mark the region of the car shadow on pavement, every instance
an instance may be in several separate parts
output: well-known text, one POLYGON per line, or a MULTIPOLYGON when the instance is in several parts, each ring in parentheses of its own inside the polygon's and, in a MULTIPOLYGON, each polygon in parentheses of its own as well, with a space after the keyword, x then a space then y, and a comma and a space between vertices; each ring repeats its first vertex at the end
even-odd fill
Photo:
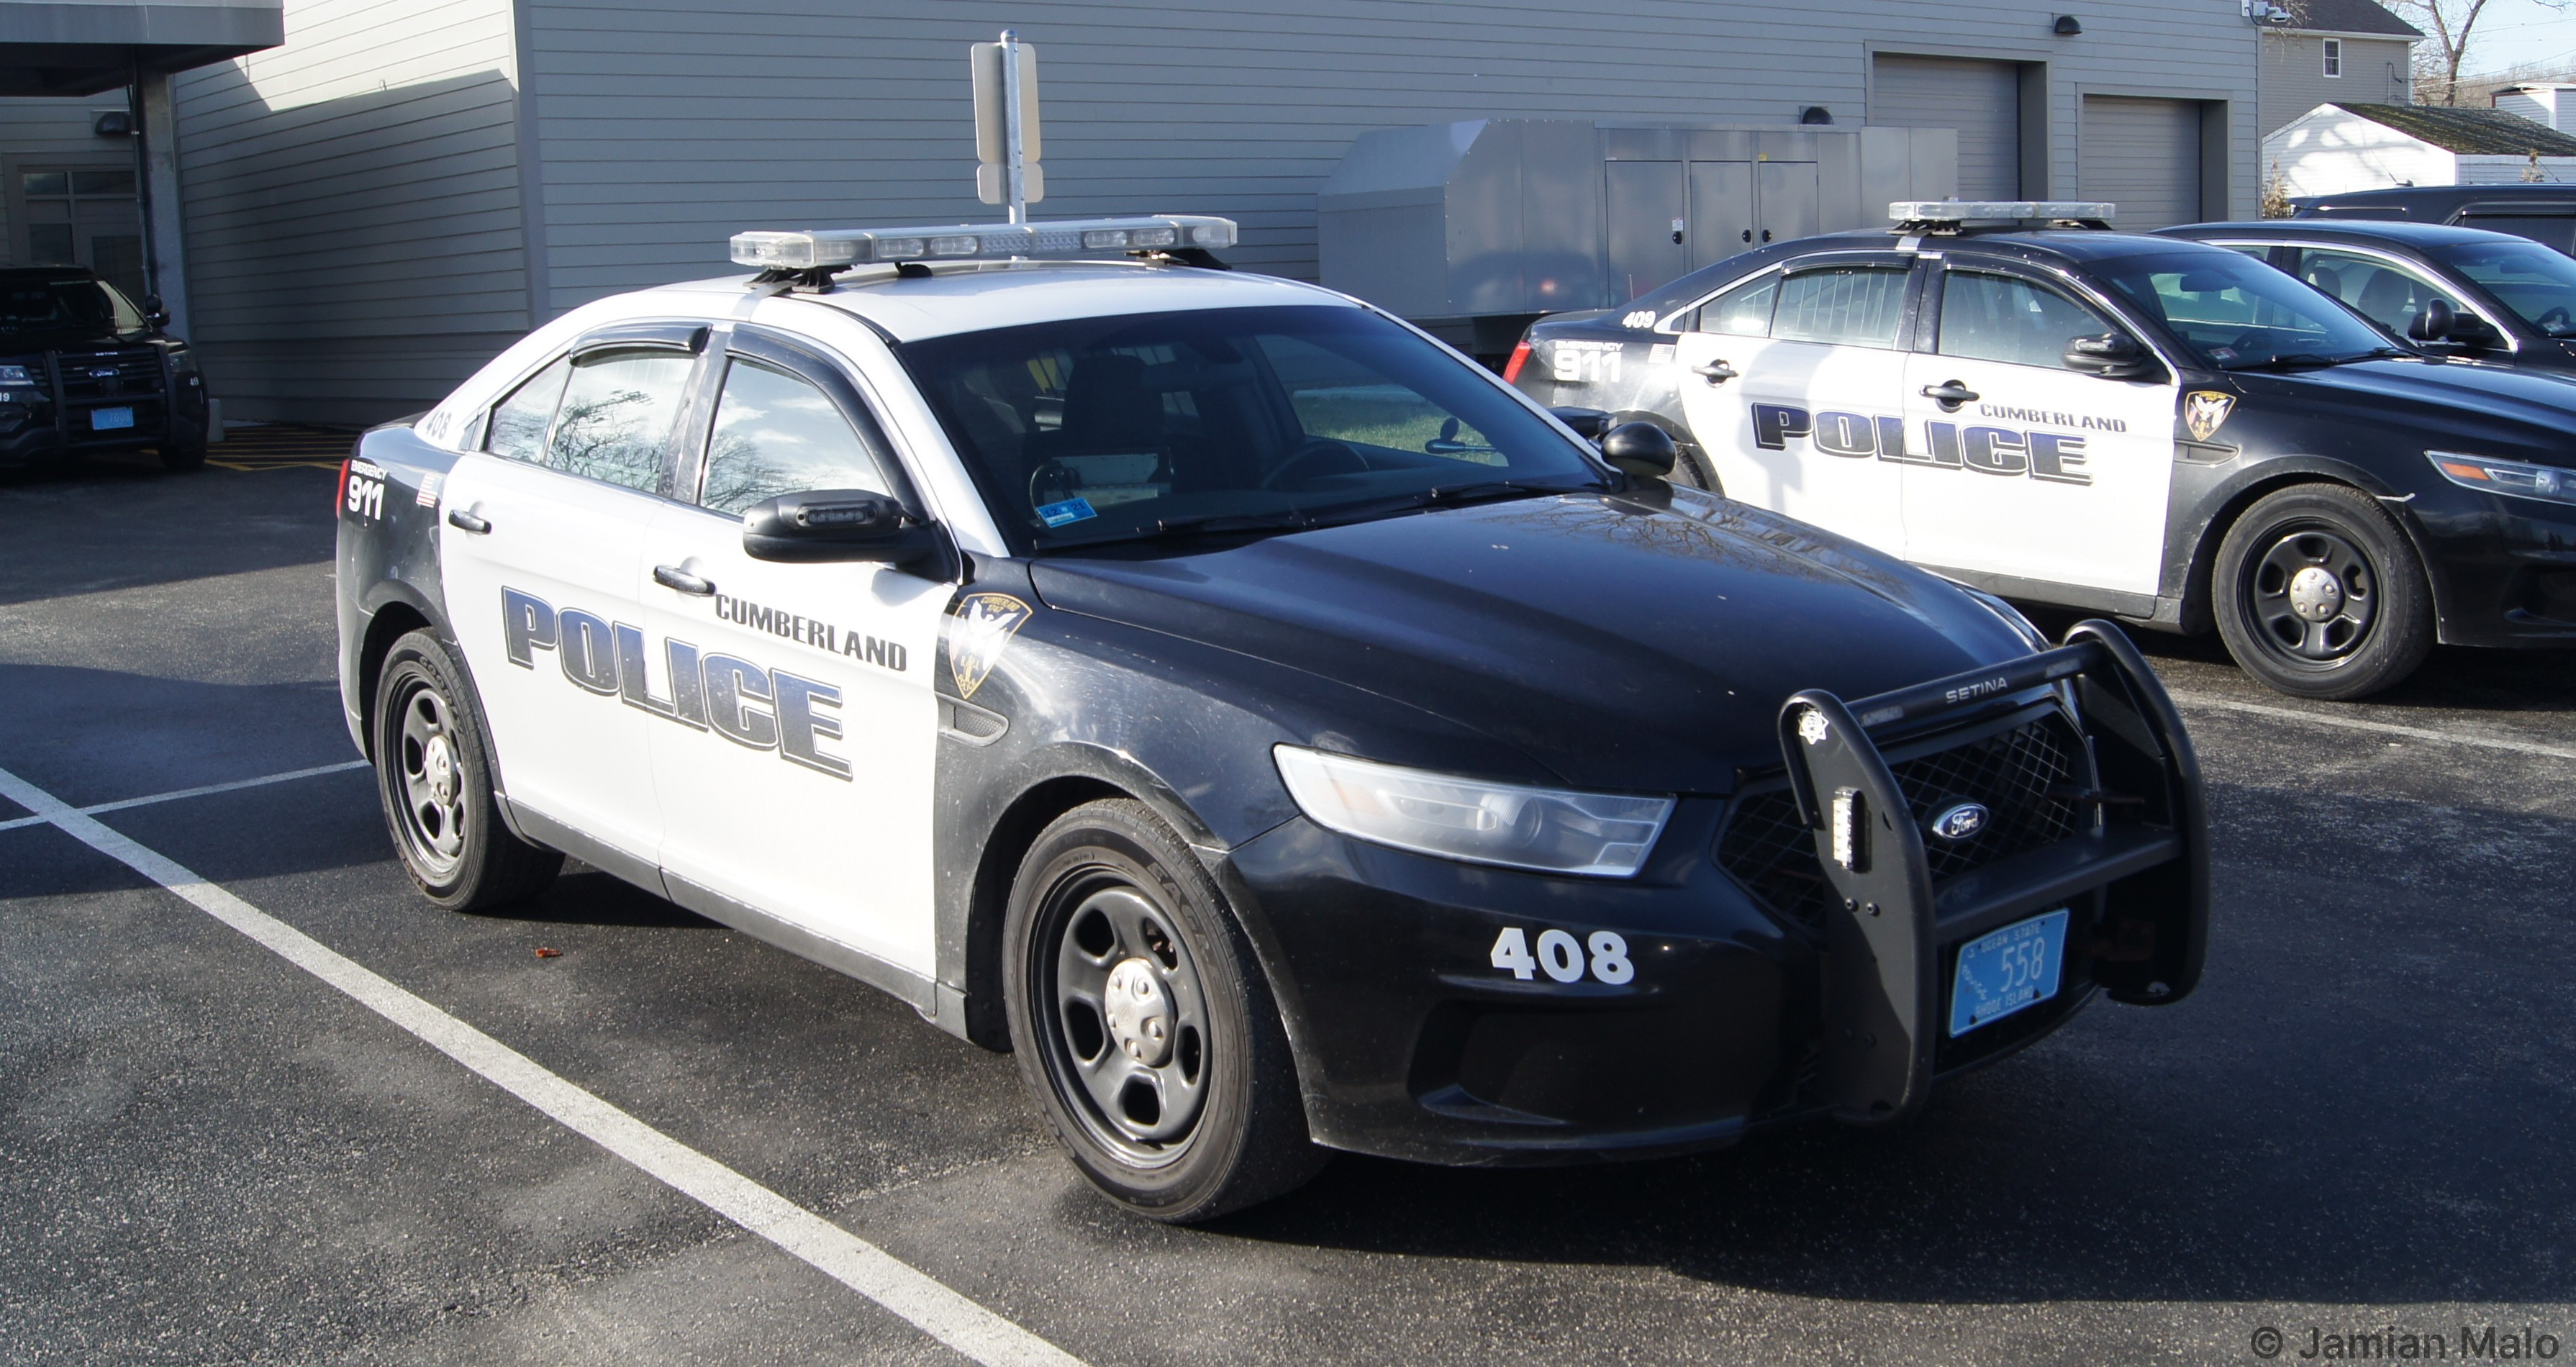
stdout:
POLYGON ((147 456, 99 458, 0 479, 0 542, 11 552, 0 564, 0 605, 248 572, 288 565, 331 561, 335 553, 334 472, 309 468, 169 474, 147 456), (294 492, 291 510, 280 510, 281 488, 294 492))
POLYGON ((1228 1236, 1413 1256, 1643 1265, 1730 1286, 1825 1299, 1976 1304, 2072 1301, 2563 1302, 2576 1299, 2576 1035, 2560 967, 2576 955, 2576 898, 2563 874, 2576 822, 2539 815, 2442 809, 2393 797, 2300 798, 2218 784, 2218 895, 2207 977, 2193 999, 2155 1011, 2096 1001, 2062 1032, 1994 1068, 1943 1083, 1924 1113, 1883 1131, 1816 1122, 1755 1135, 1734 1149, 1692 1158, 1556 1169, 1438 1169, 1345 1155, 1298 1195, 1209 1227, 1228 1236))
POLYGON ((726 929, 719 923, 689 911, 668 900, 577 862, 567 862, 563 874, 543 893, 527 902, 469 913, 486 920, 534 924, 597 927, 726 929))

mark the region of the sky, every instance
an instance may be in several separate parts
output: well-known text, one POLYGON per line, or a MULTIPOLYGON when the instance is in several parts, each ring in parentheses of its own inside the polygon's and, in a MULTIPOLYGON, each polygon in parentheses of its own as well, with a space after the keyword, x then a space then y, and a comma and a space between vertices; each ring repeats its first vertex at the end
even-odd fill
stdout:
POLYGON ((2462 74, 2501 71, 2528 65, 2576 66, 2576 5, 2561 12, 2537 0, 2491 0, 2475 28, 2462 74))

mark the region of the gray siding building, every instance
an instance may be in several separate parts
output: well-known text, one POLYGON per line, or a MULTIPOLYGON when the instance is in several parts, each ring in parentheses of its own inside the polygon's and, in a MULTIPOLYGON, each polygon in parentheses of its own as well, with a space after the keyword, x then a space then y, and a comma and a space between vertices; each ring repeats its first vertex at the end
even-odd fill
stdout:
POLYGON ((2374 0, 2291 0, 2288 25, 2268 29, 2263 36, 2260 81, 2261 132, 2267 136, 2324 103, 2412 103, 2412 45, 2425 35, 2374 0))
POLYGON ((2234 0, 2102 0, 2063 33, 2061 0, 1681 3, 1673 0, 1257 0, 1233 7, 1146 10, 1085 0, 888 6, 785 0, 288 0, 285 45, 175 78, 196 340, 229 416, 357 422, 421 408, 525 328, 609 291, 726 271, 725 239, 742 228, 962 220, 996 215, 974 198, 966 46, 1009 25, 1040 51, 1048 217, 1172 209, 1228 214, 1245 226, 1238 266, 1312 279, 1317 272, 1317 192, 1362 131, 1487 117, 1795 126, 1802 119, 1958 129, 1962 195, 2114 199, 2125 228, 2254 211, 2260 30, 2234 0))

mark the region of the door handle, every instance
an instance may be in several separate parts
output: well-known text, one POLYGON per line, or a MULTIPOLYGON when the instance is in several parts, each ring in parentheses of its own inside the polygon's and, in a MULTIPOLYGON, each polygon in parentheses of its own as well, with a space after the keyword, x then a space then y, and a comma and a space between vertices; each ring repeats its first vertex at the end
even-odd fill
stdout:
POLYGON ((1724 360, 1718 359, 1692 368, 1692 373, 1701 377, 1713 386, 1738 377, 1740 373, 1724 360))
POLYGON ((709 596, 715 592, 715 586, 711 580, 671 565, 658 565, 653 572, 653 579, 657 584, 683 594, 694 596, 709 596))
POLYGON ((1765 243, 1771 242, 1773 238, 1772 230, 1766 229, 1761 230, 1761 241, 1765 243))
POLYGON ((477 535, 489 534, 493 526, 487 519, 464 509, 450 509, 446 518, 448 524, 460 530, 477 535))
POLYGON ((1950 380, 1938 385, 1926 386, 1920 391, 1923 396, 1936 400, 1945 411, 1955 411, 1966 403, 1976 401, 1981 397, 1977 392, 1967 389, 1960 381, 1950 380))
POLYGON ((1752 230, 1748 228, 1742 231, 1741 237, 1743 242, 1748 243, 1752 242, 1752 230))

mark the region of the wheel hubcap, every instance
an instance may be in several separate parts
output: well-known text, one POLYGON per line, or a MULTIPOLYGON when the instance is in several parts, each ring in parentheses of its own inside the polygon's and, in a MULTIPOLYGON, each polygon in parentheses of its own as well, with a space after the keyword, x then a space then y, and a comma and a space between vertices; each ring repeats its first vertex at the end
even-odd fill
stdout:
POLYGON ((445 700, 426 685, 417 685, 402 699, 395 754, 405 842, 416 864, 435 881, 453 872, 460 865, 465 845, 464 787, 451 713, 445 700))
POLYGON ((1050 992, 1055 1009, 1049 1061, 1062 1095, 1097 1138, 1141 1165, 1171 1160, 1194 1130, 1208 1089, 1206 1005, 1197 969, 1166 915, 1140 892, 1104 872, 1068 880, 1055 899, 1071 908, 1056 923, 1050 992))
POLYGON ((2284 533, 2252 564, 2246 600, 2253 626, 2262 640, 2281 654, 2305 664, 2330 664, 2349 656, 2364 644, 2376 619, 2376 572, 2366 555, 2349 540, 2335 532, 2311 529, 2284 533))

